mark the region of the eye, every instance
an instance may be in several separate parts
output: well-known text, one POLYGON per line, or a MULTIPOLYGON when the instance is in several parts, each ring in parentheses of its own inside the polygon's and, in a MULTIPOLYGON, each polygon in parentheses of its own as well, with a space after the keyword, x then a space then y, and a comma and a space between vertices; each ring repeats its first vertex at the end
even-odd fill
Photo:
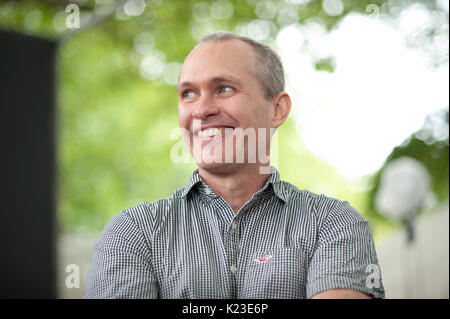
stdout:
POLYGON ((217 93, 221 94, 226 93, 233 92, 234 89, 232 87, 228 86, 220 86, 218 89, 217 93))
POLYGON ((191 98, 195 97, 195 92, 192 90, 186 90, 184 91, 183 91, 181 95, 183 99, 193 99, 191 98))

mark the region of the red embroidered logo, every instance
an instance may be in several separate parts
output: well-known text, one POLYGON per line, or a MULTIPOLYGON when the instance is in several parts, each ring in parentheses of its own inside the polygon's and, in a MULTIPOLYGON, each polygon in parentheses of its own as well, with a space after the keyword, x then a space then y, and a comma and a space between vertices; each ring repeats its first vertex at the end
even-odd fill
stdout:
POLYGON ((269 261, 267 260, 273 257, 270 255, 268 255, 262 258, 258 258, 254 260, 259 263, 261 262, 264 262, 269 261))

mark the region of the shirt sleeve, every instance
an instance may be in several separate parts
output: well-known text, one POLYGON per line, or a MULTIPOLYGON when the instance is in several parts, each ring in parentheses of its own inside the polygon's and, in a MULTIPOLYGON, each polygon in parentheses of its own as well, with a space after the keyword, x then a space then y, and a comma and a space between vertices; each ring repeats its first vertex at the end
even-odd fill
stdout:
POLYGON ((89 271, 84 294, 84 298, 91 299, 101 298, 102 299, 151 299, 158 298, 158 287, 156 278, 151 263, 151 250, 148 243, 145 239, 142 232, 136 225, 130 216, 124 210, 112 219, 105 228, 95 245, 91 266, 89 271))
POLYGON ((319 231, 316 249, 309 264, 307 284, 307 298, 311 298, 316 294, 323 291, 340 288, 350 289, 371 295, 376 298, 386 298, 381 278, 381 273, 371 232, 367 220, 362 217, 359 212, 350 206, 348 202, 339 201, 328 215, 319 231))

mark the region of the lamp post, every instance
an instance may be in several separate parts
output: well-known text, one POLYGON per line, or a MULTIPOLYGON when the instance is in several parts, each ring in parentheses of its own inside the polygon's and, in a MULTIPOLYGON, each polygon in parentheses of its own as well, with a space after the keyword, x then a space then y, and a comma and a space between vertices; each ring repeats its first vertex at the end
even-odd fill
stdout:
MULTIPOLYGON (((424 205, 426 198, 430 191, 430 182, 429 175, 425 166, 417 160, 405 156, 393 160, 386 166, 381 175, 380 185, 377 193, 375 197, 375 206, 378 211, 389 219, 402 221, 406 231, 406 246, 404 251, 407 255, 408 260, 411 260, 410 254, 418 254, 418 248, 416 242, 416 237, 414 223, 417 215, 424 205)), ((418 275, 418 269, 421 264, 421 260, 416 256, 415 262, 407 263, 409 268, 416 266, 415 275, 411 276, 412 271, 408 272, 411 275, 405 281, 413 283, 415 293, 412 295, 416 297, 419 295, 424 296, 423 285, 420 288, 416 281, 423 279, 423 273, 418 275)))

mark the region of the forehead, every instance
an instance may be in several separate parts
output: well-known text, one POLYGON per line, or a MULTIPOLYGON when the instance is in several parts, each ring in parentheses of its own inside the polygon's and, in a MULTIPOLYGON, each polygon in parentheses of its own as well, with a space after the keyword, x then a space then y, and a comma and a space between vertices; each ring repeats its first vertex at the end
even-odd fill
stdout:
POLYGON ((216 77, 218 75, 228 75, 239 78, 247 78, 253 76, 252 69, 253 71, 254 52, 252 47, 248 44, 239 40, 233 39, 216 42, 208 42, 202 43, 193 50, 187 57, 184 62, 180 75, 180 81, 199 82, 216 77))

